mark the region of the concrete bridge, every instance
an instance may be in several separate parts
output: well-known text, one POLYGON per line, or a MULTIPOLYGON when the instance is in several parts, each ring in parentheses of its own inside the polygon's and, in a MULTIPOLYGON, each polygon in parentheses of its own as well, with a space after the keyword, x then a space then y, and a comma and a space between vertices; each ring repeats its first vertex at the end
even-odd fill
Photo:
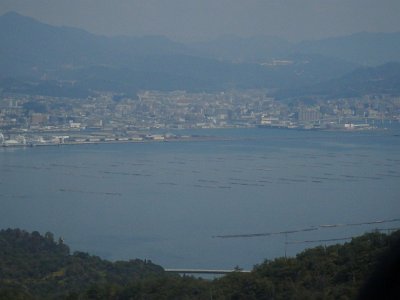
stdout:
POLYGON ((235 272, 244 273, 249 273, 252 271, 246 270, 237 269, 229 270, 224 270, 206 269, 165 269, 165 271, 170 273, 189 274, 207 274, 222 275, 235 272))

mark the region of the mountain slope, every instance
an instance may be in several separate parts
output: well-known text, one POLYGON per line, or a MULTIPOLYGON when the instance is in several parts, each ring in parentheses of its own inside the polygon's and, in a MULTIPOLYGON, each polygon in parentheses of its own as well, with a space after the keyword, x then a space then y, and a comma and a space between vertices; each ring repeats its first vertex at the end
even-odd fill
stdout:
POLYGON ((61 239, 57 243, 51 233, 47 233, 43 236, 37 232, 30 233, 17 229, 0 230, 0 299, 15 299, 19 297, 1 297, 8 291, 14 291, 24 299, 38 298, 42 299, 49 298, 63 298, 72 293, 81 293, 95 285, 116 284, 125 285, 147 277, 165 276, 162 268, 154 264, 140 260, 122 261, 113 263, 82 252, 76 252, 71 255, 68 248, 61 239))
POLYGON ((340 37, 324 39, 315 41, 305 41, 295 45, 293 50, 297 52, 310 54, 313 53, 345 60, 362 65, 369 66, 374 66, 387 63, 387 62, 394 61, 400 62, 400 32, 390 33, 374 33, 362 32, 351 35, 340 37))
MULTIPOLYGON (((184 45, 159 36, 141 37, 107 37, 95 35, 79 29, 46 25, 35 20, 15 13, 9 13, 0 17, 0 85, 3 92, 35 94, 72 97, 84 97, 95 91, 112 91, 135 96, 137 91, 147 89, 162 90, 214 91, 230 89, 265 88, 274 89, 301 88, 337 78, 355 69, 358 65, 349 62, 348 48, 344 47, 340 58, 333 58, 328 55, 336 56, 325 45, 331 45, 335 39, 297 45, 293 45, 278 38, 268 37, 241 38, 227 37, 207 43, 184 45), (310 54, 306 51, 314 52, 319 54, 310 54)), ((391 40, 395 50, 397 35, 385 35, 384 40, 391 40)), ((348 43, 356 38, 352 36, 343 38, 348 43)), ((358 50, 363 44, 355 41, 358 50)), ((364 43, 370 43, 369 34, 364 43)), ((363 53, 368 56, 370 51, 366 49, 363 53)))
POLYGON ((271 36, 256 36, 244 38, 230 35, 227 35, 210 41, 193 43, 187 45, 206 56, 228 61, 241 62, 252 62, 261 63, 275 59, 284 58, 291 54, 291 50, 292 44, 285 40, 271 36))
POLYGON ((397 299, 400 287, 399 267, 400 263, 400 231, 396 231, 389 235, 375 232, 365 234, 341 245, 319 246, 305 250, 294 257, 277 258, 273 260, 267 260, 248 273, 233 272, 215 280, 204 280, 186 276, 182 277, 169 275, 164 272, 162 268, 147 261, 138 260, 111 262, 80 252, 69 254, 69 250, 62 240, 55 242, 52 233, 47 233, 43 236, 36 232, 29 233, 19 229, 0 230, 0 299, 190 299, 356 299, 358 294, 360 299, 397 299))
POLYGON ((257 36, 244 38, 233 36, 223 36, 217 39, 211 41, 189 44, 190 47, 199 51, 209 57, 214 57, 223 60, 231 61, 266 62, 274 60, 283 60, 287 59, 291 56, 301 54, 310 56, 316 55, 338 59, 360 65, 369 66, 374 66, 386 63, 392 61, 400 61, 400 32, 388 33, 376 33, 362 32, 346 36, 335 37, 318 40, 303 41, 298 43, 290 43, 280 38, 269 36, 257 36))
POLYGON ((31 68, 30 76, 41 71, 52 72, 54 68, 71 68, 94 65, 125 65, 131 61, 134 56, 159 54, 182 53, 186 51, 185 46, 162 37, 150 36, 140 38, 118 37, 110 38, 91 34, 83 30, 67 27, 56 27, 41 23, 31 18, 10 12, 0 17, 0 38, 2 42, 0 46, 0 63, 2 67, 0 75, 8 76, 21 73, 15 72, 23 68, 31 68), (4 70, 4 66, 9 67, 4 70))
POLYGON ((356 97, 366 95, 384 95, 400 96, 400 62, 392 62, 375 67, 362 67, 337 78, 332 79, 305 87, 286 89, 282 89, 277 93, 277 97, 282 98, 291 98, 312 96, 313 97, 335 98, 348 97, 356 97))

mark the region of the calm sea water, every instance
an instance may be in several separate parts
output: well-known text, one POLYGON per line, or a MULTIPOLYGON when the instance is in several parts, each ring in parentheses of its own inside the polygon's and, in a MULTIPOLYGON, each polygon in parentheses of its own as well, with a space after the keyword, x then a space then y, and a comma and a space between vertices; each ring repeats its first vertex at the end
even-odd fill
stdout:
MULTIPOLYGON (((319 244, 292 244, 285 246, 285 235, 279 235, 251 238, 221 239, 212 237, 216 235, 272 232, 306 228, 323 224, 354 223, 396 218, 400 217, 400 131, 340 132, 322 132, 256 129, 197 131, 197 133, 231 138, 219 141, 89 145, 16 149, 0 149, 0 228, 17 227, 31 231, 50 232, 63 237, 72 250, 86 251, 111 260, 136 258, 149 259, 167 268, 231 268, 237 265, 246 268, 284 254, 293 255, 305 248, 319 244)), ((400 222, 324 229, 287 235, 287 242, 348 237, 377 228, 400 227, 400 222)))

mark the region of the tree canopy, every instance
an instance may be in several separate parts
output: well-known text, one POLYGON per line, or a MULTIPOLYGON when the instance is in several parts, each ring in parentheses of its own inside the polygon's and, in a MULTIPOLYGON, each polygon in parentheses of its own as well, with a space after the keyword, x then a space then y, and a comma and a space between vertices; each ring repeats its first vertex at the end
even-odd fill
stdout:
POLYGON ((213 280, 167 274, 162 268, 148 261, 136 260, 111 262, 82 252, 71 253, 67 245, 60 239, 56 242, 52 233, 48 232, 43 235, 35 231, 31 233, 18 229, 0 230, 0 299, 275 299, 358 299, 365 299, 369 296, 376 299, 393 299, 399 294, 400 280, 399 272, 400 268, 400 230, 388 235, 378 232, 368 233, 352 239, 351 242, 324 247, 320 246, 308 249, 291 258, 277 258, 273 260, 267 260, 257 266, 249 273, 234 272, 213 280))

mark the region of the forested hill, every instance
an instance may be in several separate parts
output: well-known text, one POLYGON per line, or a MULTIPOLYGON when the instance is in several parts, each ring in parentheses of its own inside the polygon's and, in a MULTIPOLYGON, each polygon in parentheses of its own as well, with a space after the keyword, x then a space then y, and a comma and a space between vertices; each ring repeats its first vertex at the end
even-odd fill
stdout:
POLYGON ((148 261, 138 260, 110 262, 82 252, 75 252, 71 255, 68 246, 63 243, 62 239, 55 241, 52 233, 47 233, 43 236, 36 231, 31 233, 18 229, 0 230, 0 299, 43 299, 47 298, 58 299, 81 294, 94 285, 114 285, 123 286, 138 280, 151 276, 162 275, 164 272, 162 268, 148 261))
POLYGON ((388 235, 377 232, 369 233, 353 239, 344 245, 320 246, 306 250, 293 258, 280 258, 260 264, 250 273, 235 272, 212 281, 186 277, 170 276, 165 273, 162 268, 149 262, 139 260, 112 263, 81 252, 70 253, 69 249, 61 239, 56 242, 50 232, 43 236, 36 232, 30 233, 17 229, 0 230, 0 299, 275 299, 397 299, 400 294, 400 230, 388 235))

